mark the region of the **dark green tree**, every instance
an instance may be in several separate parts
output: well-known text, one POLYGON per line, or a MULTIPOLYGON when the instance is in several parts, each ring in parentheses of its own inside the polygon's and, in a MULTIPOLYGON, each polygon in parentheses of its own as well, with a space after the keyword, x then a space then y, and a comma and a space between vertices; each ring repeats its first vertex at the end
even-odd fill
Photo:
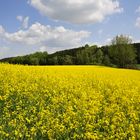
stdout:
POLYGON ((70 55, 66 55, 64 58, 64 60, 63 64, 66 65, 72 65, 73 64, 72 57, 70 55))
POLYGON ((111 62, 109 56, 107 55, 105 55, 103 59, 103 64, 106 66, 111 66, 111 62))
POLYGON ((102 64, 103 58, 103 53, 101 49, 98 49, 96 53, 96 63, 98 64, 102 64))
POLYGON ((134 48, 133 45, 129 44, 131 42, 131 38, 130 38, 127 36, 119 35, 121 36, 116 36, 112 41, 112 45, 111 45, 109 50, 109 54, 112 60, 112 63, 117 65, 119 67, 126 68, 124 67, 129 67, 135 64, 136 63, 135 58, 136 60, 136 53, 134 48))

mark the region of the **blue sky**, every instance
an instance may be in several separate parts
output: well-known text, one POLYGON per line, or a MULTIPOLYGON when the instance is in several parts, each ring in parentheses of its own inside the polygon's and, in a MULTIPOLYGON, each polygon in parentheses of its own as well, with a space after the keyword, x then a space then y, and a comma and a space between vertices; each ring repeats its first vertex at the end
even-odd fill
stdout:
POLYGON ((8 57, 27 54, 32 53, 38 51, 47 51, 50 53, 60 50, 78 47, 87 43, 92 44, 102 45, 109 44, 111 39, 117 35, 121 34, 128 35, 132 38, 134 42, 140 42, 140 0, 131 1, 133 0, 97 0, 99 1, 91 0, 87 1, 87 0, 49 0, 1 0, 0 5, 0 58, 8 57))

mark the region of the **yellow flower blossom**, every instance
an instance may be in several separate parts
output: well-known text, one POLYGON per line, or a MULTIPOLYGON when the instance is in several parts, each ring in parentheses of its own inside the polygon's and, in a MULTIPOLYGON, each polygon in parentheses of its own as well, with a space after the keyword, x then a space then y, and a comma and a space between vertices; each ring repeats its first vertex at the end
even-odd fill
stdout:
POLYGON ((140 71, 111 68, 98 66, 27 66, 4 64, 0 64, 0 139, 11 139, 15 140, 20 139, 28 139, 32 140, 37 139, 48 139, 52 140, 63 139, 69 140, 72 139, 99 140, 101 139, 110 140, 119 139, 117 140, 129 139, 131 140, 140 139, 140 71))

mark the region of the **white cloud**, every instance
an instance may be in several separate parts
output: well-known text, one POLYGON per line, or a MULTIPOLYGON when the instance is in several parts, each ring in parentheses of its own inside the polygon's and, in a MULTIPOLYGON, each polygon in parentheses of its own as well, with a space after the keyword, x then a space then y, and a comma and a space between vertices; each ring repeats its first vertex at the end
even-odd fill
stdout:
POLYGON ((47 46, 42 46, 42 48, 41 46, 39 50, 42 52, 47 51, 47 46))
POLYGON ((23 28, 26 28, 24 29, 28 28, 29 18, 30 17, 25 17, 22 24, 23 28))
POLYGON ((29 19, 28 15, 27 17, 20 16, 15 17, 18 19, 16 20, 19 20, 22 24, 22 28, 24 29, 28 28, 29 19))
POLYGON ((140 28, 140 18, 139 16, 136 20, 135 26, 139 28, 140 28))
POLYGON ((36 46, 40 47, 41 52, 42 51, 47 49, 46 46, 51 50, 55 50, 54 51, 62 49, 77 47, 82 44, 83 39, 89 37, 90 33, 91 32, 83 31, 76 31, 64 28, 63 26, 56 27, 52 27, 48 25, 46 26, 39 23, 36 23, 32 25, 27 29, 25 30, 20 30, 16 32, 12 33, 6 32, 2 26, 0 26, 0 35, 2 40, 3 38, 6 42, 13 43, 23 46, 36 46), (56 50, 53 49, 55 48, 56 50))
POLYGON ((0 25, 0 36, 3 35, 4 31, 5 32, 4 28, 0 25))
MULTIPOLYGON (((137 17, 135 24, 136 27, 140 28, 140 17, 137 17)), ((137 13, 140 13, 140 5, 136 10, 137 13)))
POLYGON ((39 10, 40 13, 52 19, 57 20, 65 21, 67 22, 79 24, 91 23, 95 23, 103 21, 108 15, 111 15, 115 13, 119 13, 123 11, 122 7, 121 9, 118 0, 113 1, 115 0, 77 0, 29 0, 28 3, 38 10, 39 10))
POLYGON ((108 44, 106 45, 110 45, 112 40, 112 38, 107 38, 105 41, 105 45, 108 44))
POLYGON ((21 22, 23 21, 23 17, 22 16, 18 16, 15 18, 21 22))
POLYGON ((136 39, 132 42, 135 43, 140 43, 140 39, 136 39))
POLYGON ((0 46, 0 58, 4 57, 8 52, 9 50, 9 48, 4 46, 0 46))
POLYGON ((98 33, 100 36, 103 32, 103 30, 101 28, 99 31, 98 29, 98 33))
POLYGON ((140 5, 137 10, 135 11, 139 13, 140 13, 140 5))

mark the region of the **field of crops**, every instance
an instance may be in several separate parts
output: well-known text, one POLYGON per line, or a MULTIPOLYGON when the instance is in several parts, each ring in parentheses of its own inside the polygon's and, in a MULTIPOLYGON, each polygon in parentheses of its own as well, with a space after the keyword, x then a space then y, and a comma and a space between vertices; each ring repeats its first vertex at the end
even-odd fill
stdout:
POLYGON ((51 140, 55 139, 60 140, 81 139, 92 139, 99 140, 103 139, 107 140, 112 139, 112 140, 117 139, 121 140, 129 139, 131 140, 140 139, 140 71, 119 69, 95 66, 51 66, 47 67, 31 66, 20 66, 16 65, 0 64, 0 140, 7 139, 13 140, 24 139, 39 140, 43 139, 45 140, 49 139, 51 140))

